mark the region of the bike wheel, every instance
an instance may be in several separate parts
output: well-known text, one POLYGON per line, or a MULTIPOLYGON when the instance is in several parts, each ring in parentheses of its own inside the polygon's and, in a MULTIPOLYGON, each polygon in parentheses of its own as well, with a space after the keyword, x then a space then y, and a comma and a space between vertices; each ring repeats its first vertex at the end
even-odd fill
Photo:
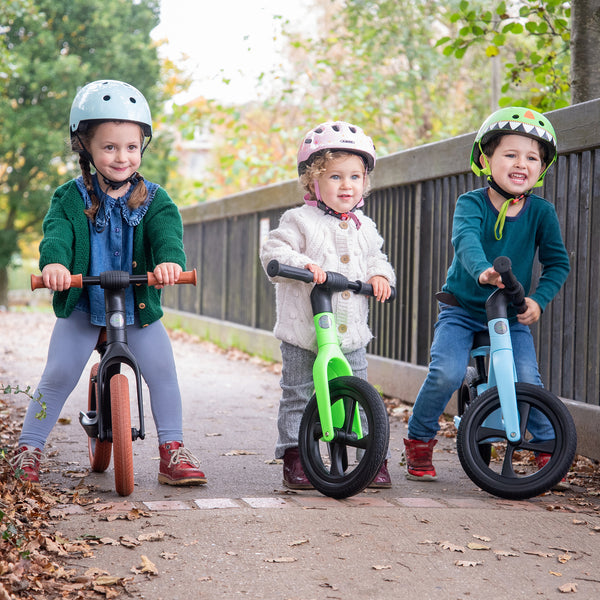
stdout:
POLYGON ((329 381, 330 402, 332 407, 339 401, 343 407, 343 422, 340 427, 335 428, 335 439, 331 442, 322 441, 322 428, 320 422, 316 396, 312 397, 305 410, 301 421, 299 433, 299 452, 305 474, 314 487, 324 495, 335 498, 345 498, 360 492, 374 479, 385 460, 389 441, 389 422, 385 406, 381 397, 377 390, 367 382, 354 376, 342 376, 329 381), (361 421, 363 436, 359 438, 352 430, 357 418, 361 421))
POLYGON ((495 425, 492 421, 501 414, 499 395, 495 387, 488 390, 469 406, 461 420, 457 438, 458 455, 463 468, 472 481, 484 490, 499 497, 516 500, 530 498, 548 491, 566 475, 574 459, 577 443, 575 426, 571 416, 564 404, 553 394, 541 387, 524 383, 516 383, 516 393, 520 424, 521 439, 518 443, 509 442, 501 423, 495 425), (554 435, 553 439, 537 442, 530 433, 532 409, 536 409, 549 423, 554 435), (490 444, 494 450, 494 458, 487 464, 482 455, 481 444, 490 444), (546 464, 539 468, 534 457, 542 452, 550 457, 546 464))
POLYGON ((133 491, 134 485, 132 439, 128 380, 124 374, 115 374, 110 381, 112 424, 112 433, 114 456, 115 487, 118 494, 122 496, 130 495, 133 491))
MULTIPOLYGON (((458 391, 458 415, 462 417, 468 406, 476 400, 477 396, 477 384, 479 380, 479 376, 476 368, 472 366, 469 366, 462 384, 458 391)), ((482 458, 486 464, 489 464, 492 456, 492 448, 491 444, 479 443, 479 448, 482 458)))
MULTIPOLYGON (((104 472, 109 466, 111 458, 112 448, 112 443, 109 441, 101 441, 96 438, 88 437, 88 451, 91 468, 93 472, 104 472)), ((92 368, 90 374, 88 397, 88 412, 93 411, 97 411, 98 401, 98 392, 99 386, 96 380, 99 365, 97 362, 92 368)))

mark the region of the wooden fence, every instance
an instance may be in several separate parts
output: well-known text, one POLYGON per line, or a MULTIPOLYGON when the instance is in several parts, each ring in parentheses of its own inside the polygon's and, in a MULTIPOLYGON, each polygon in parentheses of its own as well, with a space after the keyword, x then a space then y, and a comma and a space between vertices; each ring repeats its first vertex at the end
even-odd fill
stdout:
MULTIPOLYGON (((363 210, 374 219, 386 242, 384 248, 397 272, 398 301, 390 305, 372 306, 371 322, 375 337, 369 348, 370 362, 386 392, 413 400, 425 372, 437 309, 433 294, 440 289, 452 257, 451 234, 453 207, 459 194, 485 184, 468 170, 473 133, 379 158, 373 177, 373 189, 363 210)), ((600 277, 600 99, 548 113, 557 133, 559 157, 538 193, 555 204, 571 263, 571 273, 563 289, 546 310, 534 332, 542 376, 546 386, 559 396, 594 410, 599 407, 600 367, 600 314, 598 297, 600 277)), ((274 290, 257 260, 260 242, 268 229, 276 226, 283 211, 301 202, 302 193, 294 180, 182 209, 188 266, 198 268, 200 285, 194 290, 185 285, 165 293, 165 303, 180 320, 194 314, 201 334, 223 344, 235 343, 252 352, 277 357, 277 346, 270 333, 274 322, 274 290)))

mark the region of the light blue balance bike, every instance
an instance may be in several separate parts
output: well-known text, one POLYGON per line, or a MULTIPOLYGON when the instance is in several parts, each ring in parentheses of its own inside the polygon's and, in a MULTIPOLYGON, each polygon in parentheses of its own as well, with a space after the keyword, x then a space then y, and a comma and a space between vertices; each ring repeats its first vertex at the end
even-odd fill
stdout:
POLYGON ((505 287, 494 291, 486 302, 489 334, 476 334, 471 355, 476 366, 468 366, 466 377, 458 395, 458 416, 454 419, 458 429, 457 450, 462 467, 473 482, 490 494, 509 499, 526 499, 548 491, 566 475, 574 459, 577 443, 576 429, 569 411, 555 395, 542 387, 517 381, 507 314, 510 303, 519 312, 526 310, 524 290, 512 272, 510 258, 498 257, 492 265, 501 276, 505 287))
MULTIPOLYGON (((306 406, 299 429, 299 453, 306 477, 319 492, 333 498, 345 498, 361 492, 376 477, 386 457, 389 441, 389 421, 385 405, 379 392, 368 382, 355 376, 339 345, 332 307, 332 293, 348 291, 373 296, 372 285, 358 281, 351 281, 341 274, 327 271, 327 282, 312 287, 311 298, 318 350, 313 369, 315 393, 306 406)), ((288 266, 273 260, 266 266, 269 277, 284 277, 312 284, 314 275, 311 271, 288 266)), ((396 293, 392 289, 392 299, 396 293)))

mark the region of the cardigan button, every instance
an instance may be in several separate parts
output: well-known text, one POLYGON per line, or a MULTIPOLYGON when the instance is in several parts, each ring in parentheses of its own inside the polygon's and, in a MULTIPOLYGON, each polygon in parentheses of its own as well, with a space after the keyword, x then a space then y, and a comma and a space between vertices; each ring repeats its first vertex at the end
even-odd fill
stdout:
POLYGON ((349 225, 347 221, 342 221, 339 225, 340 228, 345 230, 348 229, 349 225))
POLYGON ((343 324, 342 324, 338 326, 338 331, 343 334, 347 332, 347 325, 343 324))
POLYGON ((146 308, 146 304, 142 302, 140 303, 139 303, 138 307, 141 311, 142 310, 146 308))
POLYGON ((132 263, 132 267, 135 268, 137 267, 137 261, 134 260, 132 263))
POLYGON ((349 299, 351 296, 351 292, 347 290, 344 290, 341 295, 343 299, 349 299))
POLYGON ((350 256, 347 254, 345 254, 340 257, 340 261, 344 264, 346 264, 350 262, 350 256))

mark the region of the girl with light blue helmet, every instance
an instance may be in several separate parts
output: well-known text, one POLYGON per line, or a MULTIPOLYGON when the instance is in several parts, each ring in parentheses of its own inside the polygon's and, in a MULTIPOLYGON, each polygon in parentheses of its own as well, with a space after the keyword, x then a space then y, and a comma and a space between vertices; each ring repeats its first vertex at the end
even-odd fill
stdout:
POLYGON ((46 440, 58 418, 65 402, 77 383, 96 344, 101 327, 105 325, 104 291, 98 286, 69 289, 71 274, 96 275, 111 270, 140 274, 152 271, 160 283, 156 287, 132 286, 127 291, 126 299, 128 343, 138 362, 150 392, 151 408, 157 431, 160 457, 158 482, 171 485, 199 485, 207 482, 197 460, 183 444, 181 398, 170 340, 161 322, 161 288, 176 282, 185 266, 182 224, 178 209, 165 190, 157 184, 145 181, 138 171, 144 151, 152 138, 152 119, 148 103, 141 92, 128 83, 108 79, 90 82, 78 92, 72 104, 69 125, 72 149, 79 155, 81 175, 59 187, 54 193, 49 210, 44 220, 39 264, 45 286, 53 290, 53 307, 57 318, 50 343, 47 363, 34 397, 42 397, 47 413, 44 419, 36 419, 39 404, 33 400, 27 411, 16 454, 11 461, 16 473, 32 483, 39 483, 39 466, 46 440))

